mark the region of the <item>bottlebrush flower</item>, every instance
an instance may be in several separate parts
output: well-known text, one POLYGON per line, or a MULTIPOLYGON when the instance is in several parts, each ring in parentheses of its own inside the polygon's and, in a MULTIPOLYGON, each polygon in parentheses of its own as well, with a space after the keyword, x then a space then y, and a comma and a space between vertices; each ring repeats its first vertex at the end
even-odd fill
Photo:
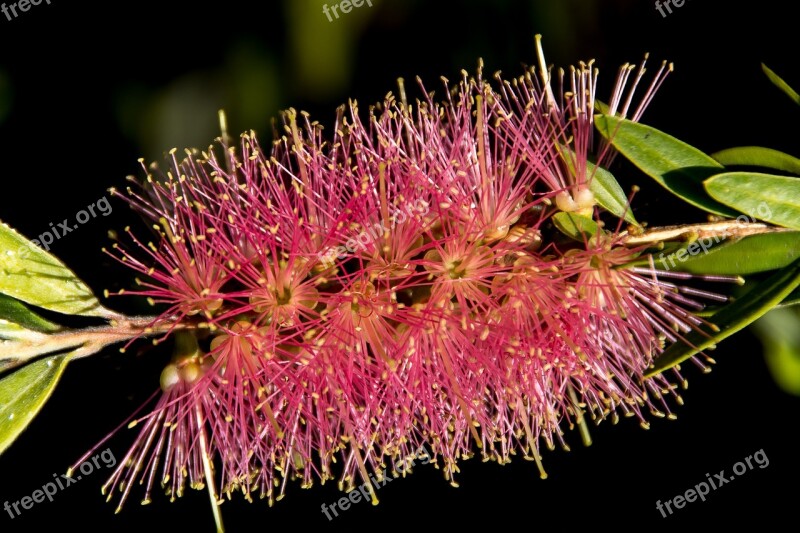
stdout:
POLYGON ((209 421, 207 406, 213 404, 206 387, 197 385, 207 370, 199 358, 188 355, 165 367, 161 375, 161 396, 152 412, 132 422, 128 427, 141 426, 138 438, 102 488, 110 501, 118 490, 121 494, 117 513, 121 509, 136 484, 146 486, 142 504, 151 502, 151 492, 156 478, 172 500, 182 496, 188 483, 191 488, 203 488, 208 479, 211 466, 208 458, 215 452, 209 441, 207 425, 209 421))
MULTIPOLYGON (((252 132, 242 135, 239 146, 189 152, 182 162, 173 156, 167 174, 149 173, 144 193, 130 192, 129 202, 156 223, 157 242, 131 250, 117 244, 113 255, 145 277, 134 293, 166 307, 153 324, 193 333, 199 350, 190 360, 168 365, 162 377, 163 392, 126 461, 113 476, 109 487, 122 486, 124 501, 138 472, 146 467, 146 501, 160 460, 165 465, 160 481, 171 496, 180 496, 187 478, 192 486, 209 485, 215 503, 220 492, 281 498, 288 480, 299 479, 304 486, 338 477, 342 487, 351 487, 427 446, 453 483, 459 460, 476 454, 505 463, 517 452, 541 465, 541 446, 567 445, 564 430, 621 414, 646 421, 646 413, 670 414, 666 396, 678 397, 666 376, 645 381, 642 375, 662 349, 702 322, 692 313, 715 294, 683 289, 665 281, 663 272, 625 267, 643 250, 626 247, 623 233, 603 230, 582 242, 568 241, 551 226, 551 215, 567 210, 601 218, 592 193, 588 160, 605 165, 613 155, 607 144, 596 145, 592 135, 597 73, 590 62, 552 79, 539 48, 540 68, 495 89, 481 77, 465 78, 439 103, 422 87, 423 98, 413 107, 389 97, 363 117, 355 103, 340 113, 327 142, 319 125, 292 110, 285 114, 283 135, 265 152, 252 132)), ((635 110, 631 101, 644 69, 626 90, 633 67, 622 67, 607 112, 638 120, 669 69, 662 66, 635 110)))

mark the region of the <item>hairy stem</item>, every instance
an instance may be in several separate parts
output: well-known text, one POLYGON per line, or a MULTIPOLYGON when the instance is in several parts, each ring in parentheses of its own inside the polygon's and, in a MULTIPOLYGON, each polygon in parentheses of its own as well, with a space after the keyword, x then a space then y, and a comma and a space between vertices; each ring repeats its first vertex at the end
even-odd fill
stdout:
POLYGON ((740 222, 736 220, 727 220, 717 222, 659 227, 649 229, 641 233, 627 235, 624 239, 624 244, 631 246, 668 241, 693 238, 697 239, 718 237, 727 238, 738 238, 758 234, 791 231, 791 229, 767 225, 763 223, 749 222, 740 222))
POLYGON ((186 327, 170 323, 162 323, 153 328, 154 317, 131 317, 119 316, 106 325, 76 330, 68 330, 50 334, 44 334, 13 340, 0 341, 0 370, 7 370, 23 364, 37 357, 54 353, 72 351, 71 359, 86 357, 96 353, 109 345, 139 337, 145 337, 166 332, 172 329, 186 327))

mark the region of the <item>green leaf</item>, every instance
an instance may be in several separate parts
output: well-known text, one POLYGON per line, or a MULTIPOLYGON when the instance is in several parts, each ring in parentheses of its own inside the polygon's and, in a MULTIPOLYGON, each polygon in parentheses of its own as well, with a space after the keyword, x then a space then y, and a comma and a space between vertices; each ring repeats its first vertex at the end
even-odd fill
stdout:
POLYGON ((594 109, 600 114, 606 115, 608 114, 610 109, 608 105, 605 103, 597 99, 595 99, 594 104, 594 109))
MULTIPOLYGON (((800 256, 800 232, 787 231, 781 232, 753 235, 737 239, 725 240, 718 237, 698 239, 675 253, 653 255, 655 269, 700 274, 723 275, 745 275, 782 268, 791 263, 800 256)), ((638 260, 634 266, 643 266, 649 263, 645 260, 638 260)))
POLYGON ((600 229, 594 220, 588 218, 574 213, 563 212, 559 212, 552 216, 553 223, 562 233, 575 240, 581 242, 586 242, 586 240, 595 235, 600 229))
POLYGON ((593 193, 598 204, 606 210, 614 215, 627 221, 632 224, 639 225, 627 204, 627 198, 623 190, 613 175, 609 171, 590 162, 587 162, 587 174, 592 177, 590 184, 590 189, 593 193))
POLYGON ((654 362, 653 367, 646 372, 645 377, 651 377, 678 364, 703 350, 712 349, 716 344, 750 324, 780 303, 788 295, 800 285, 800 258, 756 285, 740 298, 726 306, 708 320, 713 327, 702 326, 703 332, 694 330, 667 348, 654 362))
POLYGON ((60 313, 90 316, 108 316, 111 312, 103 308, 87 286, 59 260, 23 237, 4 223, 0 223, 0 292, 21 301, 60 313))
POLYGON ((14 323, 5 321, 0 321, 0 373, 14 367, 23 365, 30 360, 40 354, 31 351, 30 346, 44 342, 47 337, 46 334, 26 329, 14 323))
POLYGON ((793 89, 781 78, 777 74, 762 63, 762 69, 772 83, 793 100, 796 104, 800 105, 800 95, 793 89))
POLYGON ((34 313, 19 301, 4 295, 0 294, 0 372, 23 364, 37 355, 27 348, 27 344, 41 342, 47 337, 47 333, 55 332, 61 329, 58 325, 48 321, 34 313))
MULTIPOLYGON (((800 345, 791 343, 787 340, 782 338, 776 338, 764 343, 764 353, 768 367, 773 378, 780 388, 786 392, 800 397, 800 345)), ((795 323, 795 327, 800 327, 800 324, 795 323)))
POLYGON ((4 452, 19 435, 29 424, 49 398, 63 372, 69 358, 69 354, 64 354, 38 360, 1 378, 0 383, 0 453, 4 452))
POLYGON ((719 163, 726 166, 756 166, 800 175, 800 159, 780 151, 768 148, 755 146, 744 146, 722 150, 710 155, 719 163))
POLYGON ((623 155, 642 171, 654 179, 666 189, 691 204, 714 214, 725 216, 736 216, 735 212, 711 198, 703 188, 702 182, 711 176, 721 172, 724 168, 713 159, 697 149, 654 128, 609 115, 600 115, 595 118, 595 124, 602 135, 623 155))
POLYGON ((800 229, 800 178, 748 172, 730 172, 717 175, 705 181, 705 187, 711 196, 723 203, 755 218, 792 229, 800 229))
POLYGON ((6 295, 0 294, 0 326, 5 323, 11 323, 16 324, 26 329, 35 331, 48 333, 58 331, 60 326, 44 319, 30 310, 22 303, 6 295))
POLYGON ((781 303, 778 307, 782 308, 785 307, 790 307, 800 305, 800 289, 797 289, 787 296, 781 303))
MULTIPOLYGON (((586 161, 586 180, 591 180, 589 186, 598 204, 609 212, 620 218, 624 218, 628 223, 639 225, 632 213, 627 207, 627 197, 614 176, 607 170, 594 164, 590 161, 586 161)), ((567 145, 558 144, 557 148, 562 160, 572 174, 577 176, 576 164, 577 158, 575 151, 567 145)))
POLYGON ((768 367, 776 383, 786 392, 800 396, 800 313, 795 309, 774 309, 757 321, 753 326, 756 333, 761 338, 768 367))

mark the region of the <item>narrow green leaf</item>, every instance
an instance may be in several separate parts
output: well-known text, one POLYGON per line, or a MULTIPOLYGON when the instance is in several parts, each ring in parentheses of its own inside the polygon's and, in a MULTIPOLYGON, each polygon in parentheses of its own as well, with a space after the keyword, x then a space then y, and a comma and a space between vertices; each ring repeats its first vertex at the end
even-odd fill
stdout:
POLYGON ((765 315, 753 324, 753 329, 762 341, 766 362, 775 382, 786 392, 800 396, 800 313, 795 309, 774 309, 765 315))
MULTIPOLYGON (((745 275, 779 269, 784 267, 800 257, 800 232, 787 231, 775 233, 753 235, 737 239, 726 240, 719 237, 699 239, 674 253, 653 255, 655 269, 700 274, 725 275, 745 275)), ((642 266, 649 263, 645 260, 638 260, 634 266, 642 266)))
POLYGON ((762 63, 762 69, 772 83, 793 100, 796 104, 800 105, 800 95, 793 89, 780 77, 777 74, 762 63))
POLYGON ((616 216, 632 224, 639 225, 627 205, 627 198, 623 190, 613 175, 605 169, 597 166, 590 162, 587 162, 589 176, 593 176, 590 183, 590 189, 593 193, 598 204, 606 210, 616 216))
POLYGON ((800 289, 797 289, 787 296, 777 307, 782 308, 786 307, 790 307, 800 305, 800 289))
POLYGON ((0 383, 0 453, 6 450, 38 413, 49 398, 63 372, 69 358, 69 354, 49 357, 38 360, 1 378, 0 383))
POLYGON ((609 115, 600 115, 595 118, 595 123, 600 133, 623 155, 642 171, 672 193, 693 205, 714 214, 725 216, 736 216, 735 212, 711 198, 703 188, 702 181, 722 171, 723 167, 716 161, 699 150, 654 128, 609 115))
POLYGON ((761 220, 792 229, 800 229, 800 178, 748 172, 729 172, 720 174, 706 180, 704 184, 707 191, 712 197, 729 206, 761 220))
POLYGON ((651 377, 680 363, 701 351, 713 348, 716 344, 750 324, 780 303, 788 295, 800 285, 800 258, 756 285, 740 298, 724 307, 708 321, 715 326, 711 328, 703 326, 705 334, 698 331, 693 331, 667 348, 654 362, 652 368, 647 371, 644 377, 651 377))
MULTIPOLYGON (((796 396, 800 396, 800 345, 790 343, 785 339, 779 337, 764 343, 764 354, 769 370, 774 380, 783 391, 796 396)), ((796 322, 794 327, 800 327, 796 322)))
POLYGON ((780 151, 768 148, 755 146, 744 146, 722 150, 710 155, 719 163, 726 166, 756 166, 800 175, 800 159, 780 151))
POLYGON ((575 240, 580 242, 584 242, 588 239, 596 234, 600 229, 594 220, 588 218, 574 213, 560 212, 552 216, 553 223, 562 233, 575 240))
POLYGON ((89 288, 57 258, 29 241, 4 223, 0 223, 0 292, 21 301, 60 313, 90 316, 107 316, 111 313, 101 306, 89 288))
MULTIPOLYGON (((590 188, 598 204, 609 212, 620 218, 624 218, 628 223, 639 225, 632 213, 627 207, 627 197, 614 176, 607 170, 594 164, 590 161, 586 161, 585 177, 588 181, 591 177, 590 188)), ((559 144, 557 146, 561 159, 573 175, 578 175, 576 168, 577 156, 574 150, 567 145, 559 144)))
POLYGON ((605 103, 597 99, 595 99, 594 103, 594 107, 597 112, 597 113, 605 115, 608 114, 609 110, 610 110, 609 106, 605 103))
POLYGON ((48 333, 56 332, 61 329, 58 325, 48 321, 33 312, 20 302, 8 296, 0 294, 0 372, 24 364, 30 359, 38 355, 27 349, 27 345, 32 343, 43 342, 48 333))
POLYGON ((22 303, 4 294, 0 294, 0 326, 4 323, 13 323, 27 329, 39 332, 54 332, 59 330, 60 326, 44 319, 29 309, 22 303))
POLYGON ((46 334, 26 329, 14 323, 0 320, 0 373, 6 370, 23 364, 33 357, 28 350, 23 350, 24 343, 31 343, 42 342, 46 338, 46 334))

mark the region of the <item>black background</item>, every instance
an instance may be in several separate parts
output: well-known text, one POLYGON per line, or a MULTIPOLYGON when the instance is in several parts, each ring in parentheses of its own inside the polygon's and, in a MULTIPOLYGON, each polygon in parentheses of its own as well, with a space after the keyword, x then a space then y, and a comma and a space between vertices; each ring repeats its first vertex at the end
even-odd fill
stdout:
MULTIPOLYGON (((798 109, 767 82, 758 65, 763 60, 797 88, 796 19, 779 1, 736 3, 691 0, 664 19, 649 1, 397 2, 377 0, 358 36, 347 81, 332 91, 304 86, 287 43, 292 39, 285 4, 161 2, 92 3, 55 0, 35 7, 10 23, 0 14, 0 63, 12 106, 0 127, 0 218, 31 238, 102 197, 109 186, 124 186, 124 176, 138 173, 138 156, 159 157, 124 127, 125 95, 137 86, 156 91, 188 73, 215 69, 230 56, 232 44, 245 41, 274 59, 277 90, 265 115, 232 119, 231 132, 254 128, 268 137, 270 118, 288 105, 307 110, 324 124, 331 124, 336 106, 353 96, 364 104, 381 99, 400 76, 438 87, 440 75, 456 80, 462 67, 473 72, 478 57, 483 57, 488 71, 503 70, 510 78, 534 60, 533 35, 542 32, 549 62, 562 66, 595 57, 601 70, 601 95, 606 95, 618 66, 650 52, 653 66, 667 58, 677 66, 645 116, 645 121, 708 152, 735 145, 759 144, 797 153, 798 109)), ((426 466, 380 490, 380 506, 359 503, 329 524, 319 507, 342 496, 333 484, 306 490, 290 484, 287 497, 270 509, 265 502, 248 503, 237 499, 222 506, 229 531, 254 531, 306 526, 338 530, 478 525, 565 528, 611 525, 623 530, 672 528, 692 522, 719 527, 749 519, 773 529, 796 522, 800 462, 796 426, 800 399, 781 392, 770 378, 758 341, 748 330, 722 344, 714 354, 718 363, 707 376, 689 365, 684 368, 690 383, 676 421, 654 419, 648 432, 631 419, 595 428, 593 446, 584 448, 575 434, 569 436, 573 451, 544 454, 549 479, 540 481, 535 465, 519 460, 503 467, 475 459, 461 464, 460 488, 451 488, 438 471, 426 466), (770 461, 664 520, 655 503, 675 496, 761 449, 770 461)), ((61 472, 139 406, 156 387, 167 352, 132 350, 124 355, 111 348, 96 357, 74 363, 40 416, 0 459, 0 502, 20 500, 61 472)), ((0 510, 0 531, 36 531, 83 524, 107 531, 158 531, 177 527, 212 532, 213 523, 206 492, 194 491, 172 505, 157 493, 151 506, 139 507, 137 492, 119 516, 98 492, 105 473, 97 472, 12 520, 0 510)), ((108 230, 145 226, 118 201, 111 216, 92 221, 54 244, 52 250, 97 291, 129 286, 133 275, 100 253, 108 230)), ((642 184, 637 216, 654 224, 701 221, 700 213, 685 209, 619 159, 613 170, 624 184, 642 184)), ((123 430, 107 444, 119 460, 133 439, 134 431, 123 430)), ((224 75, 213 82, 224 88, 215 106, 236 108, 235 96, 225 93, 224 75)), ((129 312, 141 311, 138 302, 115 299, 108 305, 129 312)), ((307 2, 307 17, 322 17, 321 2, 307 2)), ((306 45, 326 48, 324 36, 306 45)), ((192 118, 216 123, 214 115, 192 118)))

